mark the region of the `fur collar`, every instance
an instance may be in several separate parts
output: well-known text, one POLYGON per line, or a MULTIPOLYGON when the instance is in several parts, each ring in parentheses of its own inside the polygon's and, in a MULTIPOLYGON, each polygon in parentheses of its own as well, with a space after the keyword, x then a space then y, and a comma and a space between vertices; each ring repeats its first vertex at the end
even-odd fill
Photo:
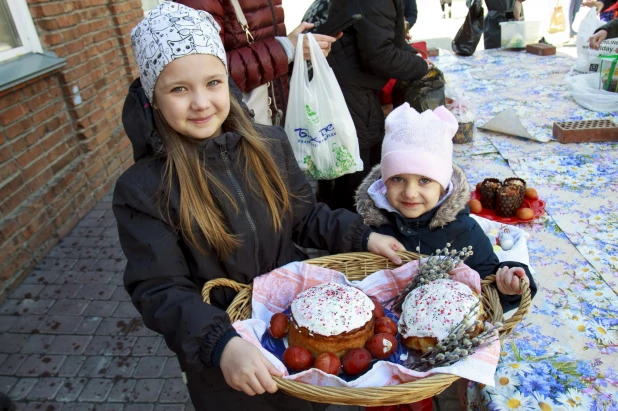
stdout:
MULTIPOLYGON (((451 194, 438 208, 429 225, 430 229, 444 226, 456 220, 457 214, 465 208, 470 198, 470 191, 469 184, 462 169, 453 163, 453 175, 451 179, 453 190, 451 194)), ((376 181, 381 178, 381 171, 379 163, 371 171, 357 190, 355 198, 357 211, 363 217, 365 225, 376 227, 388 224, 389 222, 386 215, 387 211, 378 208, 367 192, 370 186, 376 181)))

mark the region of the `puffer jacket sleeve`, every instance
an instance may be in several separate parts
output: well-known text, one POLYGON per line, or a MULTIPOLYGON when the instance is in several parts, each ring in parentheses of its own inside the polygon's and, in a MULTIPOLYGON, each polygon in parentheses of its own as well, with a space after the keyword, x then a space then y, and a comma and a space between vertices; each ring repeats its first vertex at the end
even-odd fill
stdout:
MULTIPOLYGON (((527 265, 525 264, 512 261, 500 262, 493 250, 493 248, 488 238, 479 224, 475 222, 469 236, 471 244, 473 248, 473 255, 464 262, 480 274, 481 279, 496 273, 498 269, 507 266, 511 268, 518 267, 523 268, 530 282, 530 286, 531 296, 534 297, 537 290, 537 286, 527 265)), ((521 300, 521 295, 505 295, 498 291, 500 302, 504 312, 506 312, 518 307, 521 300)))
POLYGON ((472 246, 473 255, 466 259, 465 264, 477 271, 482 279, 494 273, 496 265, 500 262, 494 251, 488 238, 483 231, 479 224, 470 217, 469 217, 472 227, 469 233, 467 240, 468 245, 472 246))
POLYGON ((606 30, 608 34, 607 35, 607 39, 615 38, 618 37, 618 19, 615 19, 602 26, 595 30, 595 35, 598 31, 602 30, 606 30))
POLYGON ((363 238, 371 229, 363 223, 362 217, 345 209, 331 210, 325 203, 316 203, 311 186, 296 162, 292 148, 284 130, 279 127, 272 127, 276 139, 280 141, 282 149, 290 191, 292 196, 293 240, 298 246, 327 250, 331 253, 337 253, 357 251, 363 251, 363 238))
POLYGON ((150 329, 163 335, 169 348, 187 363, 199 370, 205 367, 216 366, 226 342, 237 335, 226 313, 219 309, 203 302, 198 288, 192 279, 183 252, 183 243, 179 235, 162 219, 152 196, 145 193, 139 186, 127 179, 121 177, 114 188, 113 211, 117 220, 120 240, 123 251, 128 261, 124 276, 125 287, 131 297, 133 303, 142 316, 145 325, 150 329))
MULTIPOLYGON (((237 23, 236 14, 226 15, 223 0, 181 0, 177 2, 192 8, 210 13, 221 27, 220 36, 226 51, 228 66, 228 71, 241 92, 246 92, 252 90, 277 78, 288 73, 289 68, 287 55, 282 45, 273 37, 258 39, 252 44, 246 42, 242 45, 232 44, 227 40, 235 38, 224 31, 233 22, 237 23)), ((285 35, 284 32, 278 35, 285 35)))
MULTIPOLYGON (((503 267, 507 266, 510 268, 514 268, 518 267, 524 269, 525 273, 529 280, 529 287, 531 294, 531 299, 535 297, 537 290, 537 286, 531 273, 528 266, 525 264, 513 261, 505 261, 498 264, 495 268, 494 272, 503 267)), ((504 312, 506 312, 519 307, 521 299, 521 295, 505 295, 498 291, 500 302, 504 312)))
POLYGON ((362 1, 363 19, 354 25, 357 36, 357 42, 363 63, 373 74, 385 78, 392 78, 411 81, 419 79, 428 74, 428 67, 424 59, 414 54, 412 48, 406 44, 406 50, 398 47, 394 44, 396 10, 393 1, 379 0, 362 1))

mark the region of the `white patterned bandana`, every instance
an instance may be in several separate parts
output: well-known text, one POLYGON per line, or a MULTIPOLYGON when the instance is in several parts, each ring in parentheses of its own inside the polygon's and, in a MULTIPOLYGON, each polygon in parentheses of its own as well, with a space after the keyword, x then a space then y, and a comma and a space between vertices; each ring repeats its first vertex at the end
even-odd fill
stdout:
POLYGON ((219 35, 220 27, 211 15, 204 11, 199 11, 175 2, 166 1, 152 10, 131 32, 131 36, 136 62, 139 67, 141 83, 150 102, 152 103, 155 84, 162 70, 175 59, 192 54, 204 54, 213 55, 219 58, 227 69, 227 64, 225 50, 219 35))

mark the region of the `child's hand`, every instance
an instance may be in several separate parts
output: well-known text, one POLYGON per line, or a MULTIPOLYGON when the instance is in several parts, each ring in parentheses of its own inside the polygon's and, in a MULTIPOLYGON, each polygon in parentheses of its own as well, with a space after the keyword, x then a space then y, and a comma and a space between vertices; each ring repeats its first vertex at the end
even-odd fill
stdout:
POLYGON ((368 251, 385 257, 391 260, 395 264, 400 265, 402 262, 401 258, 397 255, 396 251, 406 251, 405 247, 393 237, 373 232, 369 235, 367 247, 368 251))
POLYGON ((262 354, 255 346, 239 337, 234 337, 227 343, 222 354, 220 362, 220 366, 226 382, 232 388, 252 396, 256 394, 262 394, 266 391, 273 393, 277 392, 277 387, 271 375, 282 376, 282 373, 277 370, 262 354))
POLYGON ((521 291, 519 285, 521 277, 529 286, 529 280, 524 269, 519 267, 511 268, 505 266, 497 270, 496 277, 497 288, 503 295, 520 295, 521 291))
POLYGON ((601 42, 605 40, 607 38, 608 32, 605 30, 599 30, 598 32, 591 37, 590 36, 589 43, 589 47, 596 50, 599 50, 601 42))

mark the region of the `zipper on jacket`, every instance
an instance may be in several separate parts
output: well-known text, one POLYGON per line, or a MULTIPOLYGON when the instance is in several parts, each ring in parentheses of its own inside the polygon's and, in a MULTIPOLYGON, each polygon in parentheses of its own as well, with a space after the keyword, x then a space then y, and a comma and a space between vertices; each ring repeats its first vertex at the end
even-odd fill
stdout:
POLYGON ((226 147, 221 146, 221 151, 220 156, 223 161, 225 170, 237 193, 240 198, 245 216, 251 228, 253 234, 255 251, 254 250, 254 255, 256 267, 256 276, 261 274, 258 261, 259 241, 256 225, 249 212, 248 205, 245 197, 240 185, 233 174, 231 169, 229 166, 229 161, 228 153, 225 148, 226 147))

